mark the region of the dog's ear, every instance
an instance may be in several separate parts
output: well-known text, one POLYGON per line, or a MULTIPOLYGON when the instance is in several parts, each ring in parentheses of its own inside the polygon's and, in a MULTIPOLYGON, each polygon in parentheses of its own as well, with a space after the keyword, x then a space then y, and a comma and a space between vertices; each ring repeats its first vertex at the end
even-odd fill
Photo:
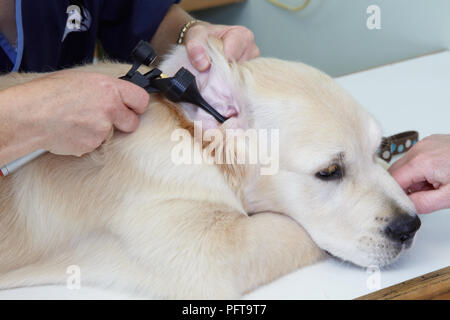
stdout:
MULTIPOLYGON (((182 66, 195 75, 198 87, 203 98, 222 115, 227 118, 240 116, 239 115, 242 110, 243 100, 243 89, 241 76, 235 64, 227 60, 223 53, 220 40, 210 38, 206 49, 211 61, 211 66, 206 72, 200 72, 194 68, 191 64, 184 46, 176 46, 160 65, 160 69, 169 76, 174 75, 182 66)), ((182 103, 182 110, 191 121, 202 121, 203 128, 213 128, 221 125, 213 117, 202 109, 189 103, 182 103)))

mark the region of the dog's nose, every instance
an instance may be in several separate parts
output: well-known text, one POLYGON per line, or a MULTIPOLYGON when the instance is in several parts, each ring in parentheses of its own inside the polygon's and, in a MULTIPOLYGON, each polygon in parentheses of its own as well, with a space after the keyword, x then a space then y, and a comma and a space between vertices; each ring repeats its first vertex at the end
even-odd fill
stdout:
POLYGON ((408 214, 401 214, 392 221, 385 229, 385 234, 392 240, 397 241, 403 243, 413 238, 416 232, 421 226, 421 222, 417 215, 412 216, 408 214))

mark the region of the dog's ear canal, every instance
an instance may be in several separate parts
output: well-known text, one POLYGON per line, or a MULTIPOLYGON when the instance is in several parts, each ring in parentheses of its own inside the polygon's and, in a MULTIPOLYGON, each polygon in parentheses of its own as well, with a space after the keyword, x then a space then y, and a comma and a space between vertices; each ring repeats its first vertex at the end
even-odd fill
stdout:
MULTIPOLYGON (((166 74, 170 75, 174 74, 179 68, 183 67, 187 69, 195 75, 198 87, 201 94, 206 101, 222 115, 227 118, 238 116, 241 110, 239 100, 240 93, 238 88, 240 80, 237 72, 233 71, 231 66, 221 51, 210 44, 210 46, 207 51, 210 55, 211 67, 206 71, 200 72, 193 67, 183 46, 177 46, 174 50, 161 65, 160 67, 166 74)), ((205 129, 217 127, 220 125, 211 115, 202 109, 189 103, 182 103, 183 110, 189 119, 193 121, 201 121, 205 129)))

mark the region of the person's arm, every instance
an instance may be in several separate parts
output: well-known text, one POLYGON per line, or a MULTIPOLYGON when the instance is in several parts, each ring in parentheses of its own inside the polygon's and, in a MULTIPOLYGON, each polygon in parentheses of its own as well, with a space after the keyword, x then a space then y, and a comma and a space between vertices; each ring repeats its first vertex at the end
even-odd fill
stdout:
POLYGON ((0 167, 18 158, 42 148, 44 144, 44 139, 42 130, 33 122, 29 114, 22 104, 17 103, 20 96, 20 86, 0 91, 0 167))
POLYGON ((194 19, 194 18, 181 8, 177 5, 172 5, 163 20, 159 26, 150 43, 159 55, 163 55, 167 53, 172 46, 177 42, 179 34, 184 25, 190 21, 194 19))
POLYGON ((389 171, 399 184, 409 196, 415 206, 418 213, 428 213, 442 209, 450 208, 450 135, 432 135, 420 141, 409 150, 406 154, 389 168, 389 171))
MULTIPOLYGON (((200 71, 204 71, 208 69, 210 65, 209 57, 206 54, 206 43, 209 36, 214 36, 222 40, 224 45, 224 54, 231 60, 242 61, 258 57, 260 53, 259 49, 256 45, 253 33, 248 29, 242 26, 238 26, 216 25, 205 22, 195 23, 186 33, 184 42, 192 65, 200 71)), ((151 41, 151 44, 160 55, 167 53, 170 48, 175 44, 182 28, 185 24, 194 18, 177 5, 172 5, 158 28, 151 41)))
POLYGON ((148 106, 149 96, 145 90, 126 81, 99 74, 79 71, 70 70, 56 72, 20 85, 15 86, 0 91, 0 167, 16 159, 39 149, 44 149, 56 154, 73 155, 80 156, 97 148, 111 133, 114 127, 125 132, 132 132, 138 127, 138 114, 144 112, 148 106))

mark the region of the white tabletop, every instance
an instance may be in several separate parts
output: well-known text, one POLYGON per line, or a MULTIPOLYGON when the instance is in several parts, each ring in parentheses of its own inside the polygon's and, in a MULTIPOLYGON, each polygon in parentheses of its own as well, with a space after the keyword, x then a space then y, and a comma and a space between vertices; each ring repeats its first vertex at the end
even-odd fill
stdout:
MULTIPOLYGON (((447 51, 337 78, 338 82, 344 87, 380 121, 386 136, 413 129, 419 131, 421 137, 436 133, 450 133, 450 52, 447 51)), ((243 298, 249 299, 350 299, 375 291, 377 275, 363 269, 331 258, 323 262, 298 270, 256 290, 243 298), (368 281, 371 289, 367 286, 368 281)), ((421 216, 422 226, 417 235, 415 246, 393 265, 381 270, 379 274, 380 289, 450 265, 450 209, 421 216)), ((79 290, 69 290, 62 286, 47 286, 43 287, 24 288, 0 291, 0 299, 113 299, 132 298, 128 295, 109 291, 84 287, 79 290)))

